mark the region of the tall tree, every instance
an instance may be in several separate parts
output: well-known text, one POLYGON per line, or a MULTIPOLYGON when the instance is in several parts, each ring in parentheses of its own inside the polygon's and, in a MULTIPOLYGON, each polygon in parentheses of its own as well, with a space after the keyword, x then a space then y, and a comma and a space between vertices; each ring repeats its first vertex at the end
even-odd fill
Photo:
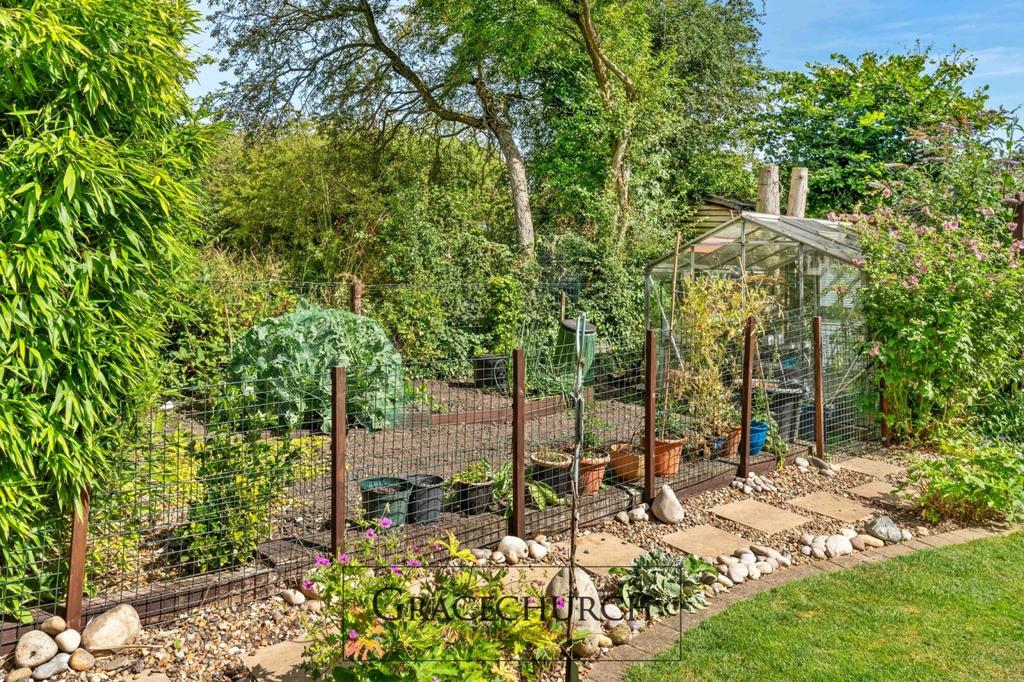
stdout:
POLYGON ((296 109, 322 119, 360 122, 375 127, 410 125, 432 128, 442 122, 450 134, 483 135, 494 141, 502 151, 514 208, 518 243, 525 254, 532 255, 535 238, 526 161, 517 139, 515 107, 522 102, 523 76, 544 42, 547 21, 543 5, 515 0, 414 0, 394 6, 387 0, 242 0, 237 2, 215 1, 214 34, 228 53, 224 64, 233 68, 240 82, 223 96, 230 111, 250 124, 289 118, 296 109))
POLYGON ((871 185, 891 181, 898 165, 914 164, 922 158, 921 131, 943 123, 965 131, 984 132, 1002 117, 987 108, 987 86, 971 91, 964 82, 974 71, 976 62, 960 50, 938 58, 928 50, 916 50, 906 54, 884 55, 868 52, 855 59, 836 54, 829 63, 809 64, 807 72, 778 72, 772 75, 773 100, 765 115, 762 143, 770 158, 783 165, 804 166, 811 168, 808 212, 819 215, 829 211, 851 210, 859 205, 870 210, 879 198, 871 196, 871 185))

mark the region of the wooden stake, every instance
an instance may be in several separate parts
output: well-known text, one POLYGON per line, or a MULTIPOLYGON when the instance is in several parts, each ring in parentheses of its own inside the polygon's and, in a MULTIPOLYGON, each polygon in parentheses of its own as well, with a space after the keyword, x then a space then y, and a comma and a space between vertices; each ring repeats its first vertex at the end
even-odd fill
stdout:
POLYGON ((346 392, 346 371, 344 367, 337 366, 332 369, 332 414, 331 437, 332 468, 331 507, 331 549, 332 557, 336 558, 345 550, 346 508, 346 477, 345 466, 347 423, 346 392))
POLYGON ((739 457, 738 477, 745 478, 750 474, 750 441, 752 417, 753 366, 754 362, 754 317, 749 317, 746 322, 744 333, 744 351, 741 408, 741 439, 739 457))
POLYGON ((512 473, 512 513, 509 520, 509 534, 518 537, 525 537, 526 530, 525 513, 526 504, 525 491, 525 472, 526 464, 525 441, 525 353, 521 347, 513 351, 513 380, 514 386, 512 408, 513 412, 512 425, 513 462, 512 473))
POLYGON ((1014 230, 1013 238, 1017 241, 1024 240, 1024 192, 1018 192, 1016 195, 1016 216, 1015 220, 1016 226, 1014 230))
POLYGON ((90 507, 90 492, 86 489, 82 489, 80 500, 81 507, 80 512, 73 512, 71 537, 69 570, 65 609, 65 620, 69 628, 81 631, 88 530, 90 507))
POLYGON ((351 284, 351 309, 354 314, 361 315, 361 306, 363 290, 363 283, 358 279, 354 279, 351 284))
POLYGON ((756 212, 776 215, 780 215, 780 202, 779 169, 777 165, 766 165, 761 168, 759 173, 756 212))
POLYGON ((813 321, 814 382, 815 394, 815 434, 816 456, 822 460, 825 456, 825 418, 823 364, 822 321, 821 316, 814 316, 813 321))
POLYGON ((808 169, 804 167, 793 167, 791 171, 790 186, 787 201, 787 215, 793 217, 804 218, 805 214, 808 191, 808 169))
POLYGON ((647 329, 645 337, 645 375, 644 428, 645 433, 644 444, 644 498, 647 503, 651 503, 655 495, 655 468, 654 464, 655 454, 656 422, 656 394, 657 360, 655 330, 647 329))

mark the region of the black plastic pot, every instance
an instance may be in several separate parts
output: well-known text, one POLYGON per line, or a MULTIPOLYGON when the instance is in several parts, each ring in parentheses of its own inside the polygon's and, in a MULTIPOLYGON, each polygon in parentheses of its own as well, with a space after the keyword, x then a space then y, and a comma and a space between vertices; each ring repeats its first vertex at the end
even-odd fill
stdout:
POLYGON ((456 483, 455 488, 459 510, 468 515, 478 515, 486 512, 491 501, 493 492, 493 480, 485 483, 476 484, 456 483))
POLYGON ((570 466, 555 466, 535 463, 531 466, 530 479, 534 481, 546 484, 551 487, 558 497, 563 498, 571 494, 571 483, 572 483, 570 466))
POLYGON ((807 393, 807 388, 798 382, 790 380, 783 383, 778 387, 765 389, 769 402, 771 413, 779 428, 779 433, 783 441, 787 443, 795 442, 799 436, 801 418, 800 409, 801 402, 807 393))
POLYGON ((413 485, 408 507, 407 522, 411 524, 436 522, 440 516, 442 501, 442 488, 443 480, 440 476, 432 475, 413 475, 406 477, 413 485))
POLYGON ((389 477, 373 477, 360 481, 360 489, 365 519, 372 519, 389 518, 394 526, 399 526, 406 521, 409 499, 413 489, 413 484, 409 480, 389 477))
POLYGON ((474 386, 481 389, 490 388, 504 388, 507 384, 508 376, 506 356, 498 354, 476 356, 472 359, 473 367, 474 386))

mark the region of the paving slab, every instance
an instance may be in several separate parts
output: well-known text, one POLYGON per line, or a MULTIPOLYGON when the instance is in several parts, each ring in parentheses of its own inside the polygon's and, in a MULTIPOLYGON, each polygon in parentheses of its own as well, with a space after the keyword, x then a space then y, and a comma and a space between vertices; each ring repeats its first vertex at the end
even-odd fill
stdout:
POLYGON ((905 470, 903 468, 883 461, 861 457, 856 457, 837 463, 840 467, 863 474, 881 478, 892 475, 899 475, 903 474, 905 470))
POLYGON ((883 480, 876 480, 848 489, 848 492, 860 497, 882 504, 904 508, 908 508, 912 506, 909 501, 894 494, 894 486, 883 480))
POLYGON ((690 554, 700 557, 715 557, 721 554, 732 554, 737 548, 750 546, 750 541, 711 525, 701 525, 673 533, 663 537, 662 541, 671 546, 690 554))
POLYGON ((281 643, 260 649, 251 655, 242 657, 243 664, 249 669, 252 679, 267 682, 307 682, 311 679, 301 668, 305 646, 302 642, 286 641, 281 643))
POLYGON ((794 506, 842 521, 851 523, 872 517, 873 513, 872 509, 855 501, 829 493, 819 491, 789 500, 788 503, 794 506))
MULTIPOLYGON (((578 565, 593 574, 605 577, 609 576, 609 569, 613 567, 628 567, 634 559, 646 553, 645 549, 633 544, 625 542, 617 537, 608 533, 599 532, 580 537, 577 541, 577 561, 578 565)), ((557 547, 563 548, 568 557, 569 546, 567 542, 556 543, 557 547)))
POLYGON ((780 509, 759 501, 750 499, 740 501, 716 507, 710 511, 718 516, 767 533, 776 533, 797 528, 811 519, 786 510, 780 509))
POLYGON ((514 595, 524 591, 531 584, 542 594, 550 581, 560 570, 558 566, 542 565, 519 565, 508 567, 508 572, 502 582, 505 593, 514 595))

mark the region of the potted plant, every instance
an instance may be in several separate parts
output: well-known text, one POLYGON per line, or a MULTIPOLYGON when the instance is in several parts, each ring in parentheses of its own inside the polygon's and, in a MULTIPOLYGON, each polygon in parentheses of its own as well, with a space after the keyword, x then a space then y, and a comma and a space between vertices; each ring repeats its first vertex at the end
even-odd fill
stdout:
POLYGON ((688 420, 685 415, 679 413, 675 401, 669 401, 657 425, 654 446, 654 467, 656 476, 673 476, 677 474, 680 466, 683 448, 686 442, 689 425, 688 420))
POLYGON ((532 470, 532 478, 549 486, 553 489, 558 497, 564 497, 571 493, 571 472, 572 456, 569 452, 542 445, 530 454, 530 459, 532 470))
POLYGON ((623 482, 631 482, 639 480, 644 477, 644 462, 643 451, 637 448, 632 441, 622 443, 613 443, 608 446, 609 463, 611 467, 613 475, 623 482))
POLYGON ((599 491, 610 457, 603 447, 603 440, 599 430, 608 428, 608 424, 588 411, 584 418, 584 427, 582 437, 582 450, 579 465, 579 477, 578 482, 580 495, 593 495, 599 491))
POLYGON ((490 462, 485 459, 481 458, 456 474, 450 481, 456 497, 456 505, 458 510, 468 515, 476 515, 486 512, 492 498, 494 483, 494 470, 490 462))

